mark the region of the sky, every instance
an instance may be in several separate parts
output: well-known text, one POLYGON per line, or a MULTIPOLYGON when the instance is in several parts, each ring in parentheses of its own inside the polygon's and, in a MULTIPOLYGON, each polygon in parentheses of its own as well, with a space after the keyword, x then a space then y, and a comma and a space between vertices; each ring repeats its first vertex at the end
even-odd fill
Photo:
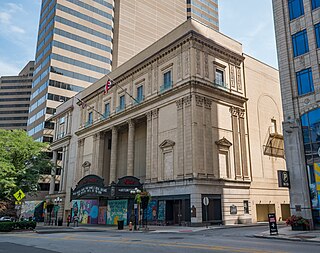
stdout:
MULTIPOLYGON (((242 43, 244 52, 249 55, 276 68, 277 68, 276 47, 275 42, 271 0, 219 0, 219 14, 220 32, 242 43)), ((0 76, 17 75, 27 63, 35 58, 35 52, 41 0, 0 0, 0 76)), ((170 0, 158 0, 161 1, 172 1, 170 0)))

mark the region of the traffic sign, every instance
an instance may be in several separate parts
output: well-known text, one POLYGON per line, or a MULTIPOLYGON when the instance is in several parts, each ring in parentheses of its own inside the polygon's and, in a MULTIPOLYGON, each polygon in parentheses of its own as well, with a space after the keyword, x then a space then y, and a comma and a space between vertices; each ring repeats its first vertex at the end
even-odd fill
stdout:
POLYGON ((203 204, 206 206, 210 205, 209 204, 209 198, 208 197, 204 197, 203 200, 203 204))
POLYGON ((15 205, 21 205, 23 203, 20 201, 15 201, 15 205))
POLYGON ((16 199, 17 201, 21 201, 25 196, 24 192, 20 189, 14 194, 13 195, 16 199))

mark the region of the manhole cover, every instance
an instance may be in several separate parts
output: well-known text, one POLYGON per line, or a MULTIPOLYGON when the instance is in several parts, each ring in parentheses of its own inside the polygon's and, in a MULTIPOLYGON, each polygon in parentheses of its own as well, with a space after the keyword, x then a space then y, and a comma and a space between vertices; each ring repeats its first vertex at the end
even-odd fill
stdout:
POLYGON ((185 239, 181 237, 169 237, 171 238, 167 238, 170 239, 174 240, 179 239, 185 239))

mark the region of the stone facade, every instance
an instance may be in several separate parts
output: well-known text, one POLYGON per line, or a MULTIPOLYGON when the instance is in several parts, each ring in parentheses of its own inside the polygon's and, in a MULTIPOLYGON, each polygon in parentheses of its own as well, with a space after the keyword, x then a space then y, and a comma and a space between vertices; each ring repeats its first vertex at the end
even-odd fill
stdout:
MULTIPOLYGON (((134 176, 140 179, 155 201, 165 201, 168 215, 164 221, 168 224, 198 225, 204 222, 229 224, 255 222, 267 218, 257 211, 256 204, 265 204, 263 210, 271 204, 277 207, 273 209, 281 218, 280 204, 288 203, 288 191, 277 187, 277 169, 285 169, 283 158, 275 158, 264 154, 263 149, 272 119, 282 120, 280 97, 276 70, 243 54, 241 44, 193 20, 188 20, 154 44, 76 96, 79 113, 72 115, 72 139, 77 140, 78 145, 68 149, 76 155, 73 163, 66 165, 68 169, 67 188, 74 187, 78 181, 86 175, 95 174, 103 178, 106 185, 111 184, 124 176, 134 176), (104 86, 108 79, 112 79, 113 86, 107 94, 103 94, 104 86), (202 203, 204 197, 209 197, 208 218, 202 203), (142 84, 143 98, 138 96, 138 89, 142 84), (272 110, 266 105, 273 100, 272 110), (79 116, 77 123, 73 118, 79 116), (271 84, 266 89, 265 83, 271 84), (125 107, 123 103, 123 95, 125 100, 125 107), (257 122, 257 112, 260 118, 257 122)), ((55 138, 52 148, 56 149, 59 138, 55 138)))

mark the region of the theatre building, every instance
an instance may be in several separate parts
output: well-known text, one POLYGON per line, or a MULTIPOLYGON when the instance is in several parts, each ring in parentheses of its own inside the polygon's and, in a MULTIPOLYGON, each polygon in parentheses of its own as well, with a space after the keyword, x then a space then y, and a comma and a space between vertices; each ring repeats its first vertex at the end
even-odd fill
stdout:
POLYGON ((59 107, 56 114, 50 120, 55 121, 55 135, 52 147, 54 154, 62 153, 62 173, 59 192, 52 193, 49 198, 62 197, 64 215, 75 210, 82 216, 82 223, 94 223, 115 224, 119 218, 128 222, 134 209, 134 196, 131 191, 136 188, 147 190, 152 197, 145 214, 149 223, 161 225, 198 225, 206 223, 217 224, 232 224, 265 221, 268 213, 275 212, 279 220, 289 217, 289 207, 288 188, 279 188, 277 172, 286 170, 285 166, 281 125, 282 119, 278 71, 243 53, 240 43, 193 20, 189 20, 159 40, 59 107), (113 85, 104 95, 105 85, 109 79, 113 85))

